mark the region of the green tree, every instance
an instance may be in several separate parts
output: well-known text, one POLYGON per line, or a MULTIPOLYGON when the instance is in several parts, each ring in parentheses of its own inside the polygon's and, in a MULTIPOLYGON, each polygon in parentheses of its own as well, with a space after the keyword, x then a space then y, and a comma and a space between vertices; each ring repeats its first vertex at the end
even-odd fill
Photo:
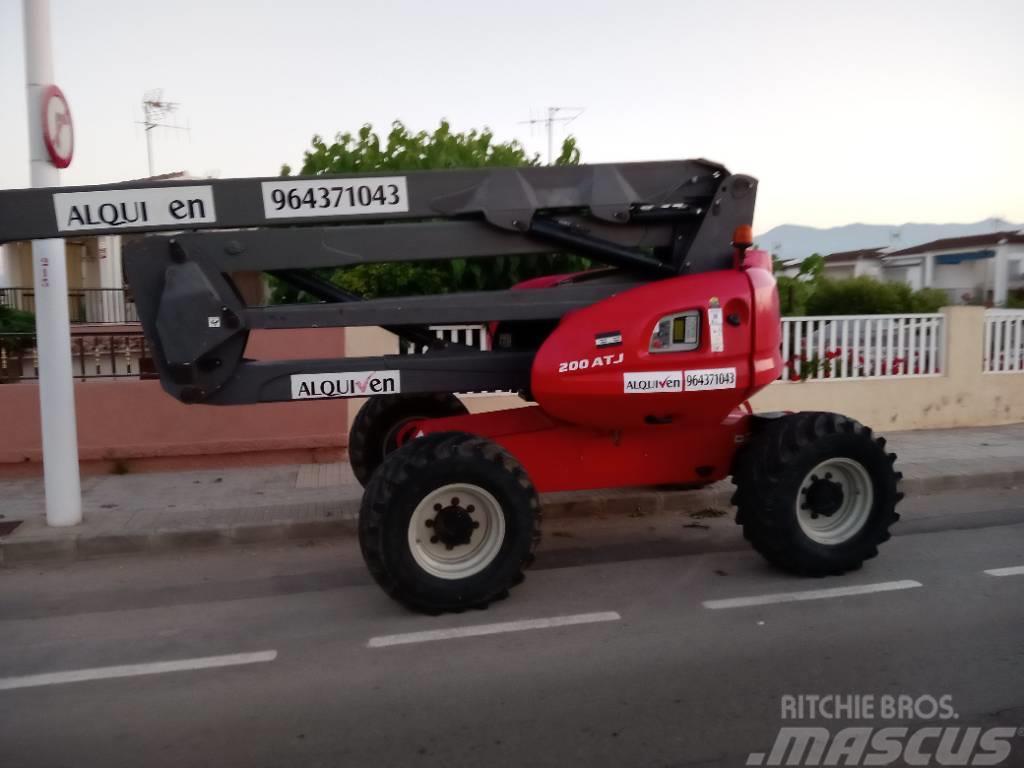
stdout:
MULTIPOLYGON (((539 155, 529 155, 519 141, 497 142, 490 130, 453 133, 448 122, 443 120, 433 132, 411 132, 401 122, 395 121, 383 141, 370 124, 363 125, 356 134, 340 133, 331 144, 319 136, 313 136, 311 149, 305 152, 300 174, 305 175, 462 168, 540 166, 539 155)), ((450 260, 435 262, 368 264, 326 271, 326 275, 337 285, 368 298, 445 292, 463 290, 488 290, 505 288, 519 281, 542 275, 583 270, 590 266, 588 260, 569 254, 541 254, 529 256, 450 260)), ((573 138, 568 136, 554 165, 574 165, 579 163, 580 153, 573 138)), ((295 301, 303 297, 285 285, 272 280, 272 300, 276 302, 295 301)), ((291 166, 283 165, 281 175, 291 175, 291 166)))
POLYGON ((785 316, 795 316, 808 314, 807 309, 808 302, 822 276, 825 264, 824 257, 816 253, 804 259, 800 264, 797 275, 790 277, 781 274, 782 263, 773 258, 773 264, 776 270, 781 312, 785 316))

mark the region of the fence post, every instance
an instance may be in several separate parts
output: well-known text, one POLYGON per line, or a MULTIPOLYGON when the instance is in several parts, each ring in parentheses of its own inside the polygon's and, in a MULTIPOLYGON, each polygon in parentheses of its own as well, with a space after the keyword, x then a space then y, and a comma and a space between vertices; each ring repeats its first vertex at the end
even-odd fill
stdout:
POLYGON ((952 306, 941 308, 944 319, 944 342, 941 346, 940 371, 956 384, 956 389, 971 392, 978 391, 983 371, 985 324, 985 308, 975 306, 952 306))

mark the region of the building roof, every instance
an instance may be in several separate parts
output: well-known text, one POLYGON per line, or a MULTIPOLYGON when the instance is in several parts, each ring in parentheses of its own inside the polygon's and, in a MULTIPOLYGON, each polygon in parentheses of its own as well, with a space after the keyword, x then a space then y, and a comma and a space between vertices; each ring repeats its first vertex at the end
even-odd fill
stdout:
POLYGON ((880 247, 878 248, 872 248, 832 253, 824 256, 824 260, 826 264, 839 262, 852 261, 856 261, 861 259, 874 260, 879 259, 885 249, 880 247))
POLYGON ((1024 232, 1014 231, 1003 231, 978 235, 941 239, 884 254, 888 257, 893 256, 906 256, 941 251, 964 249, 974 249, 984 246, 993 246, 1005 243, 1024 244, 1024 232))

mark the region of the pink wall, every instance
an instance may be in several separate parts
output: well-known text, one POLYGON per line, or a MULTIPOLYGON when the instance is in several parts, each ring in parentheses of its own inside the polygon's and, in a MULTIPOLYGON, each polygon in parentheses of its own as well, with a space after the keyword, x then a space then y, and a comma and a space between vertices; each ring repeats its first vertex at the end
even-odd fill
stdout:
MULTIPOLYGON (((75 381, 75 391, 80 459, 88 467, 90 461, 108 465, 117 460, 127 460, 136 468, 174 466, 215 466, 273 461, 315 460, 319 452, 337 457, 347 442, 347 410, 345 401, 290 402, 244 406, 186 406, 164 393, 158 381, 126 379, 75 381)), ((34 381, 0 385, 0 471, 41 461, 38 386, 34 381)), ((341 329, 268 331, 253 333, 247 354, 260 359, 288 359, 344 355, 344 334, 341 329)))

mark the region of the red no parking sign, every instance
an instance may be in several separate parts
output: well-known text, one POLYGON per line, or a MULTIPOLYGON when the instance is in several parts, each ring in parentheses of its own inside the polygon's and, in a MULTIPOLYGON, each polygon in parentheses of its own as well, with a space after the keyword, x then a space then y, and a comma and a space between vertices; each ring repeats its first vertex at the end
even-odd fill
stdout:
POLYGON ((72 159, 74 146, 74 136, 70 108, 60 88, 55 85, 50 85, 44 90, 42 102, 42 122, 44 142, 51 162, 54 166, 61 169, 69 166, 72 159))

